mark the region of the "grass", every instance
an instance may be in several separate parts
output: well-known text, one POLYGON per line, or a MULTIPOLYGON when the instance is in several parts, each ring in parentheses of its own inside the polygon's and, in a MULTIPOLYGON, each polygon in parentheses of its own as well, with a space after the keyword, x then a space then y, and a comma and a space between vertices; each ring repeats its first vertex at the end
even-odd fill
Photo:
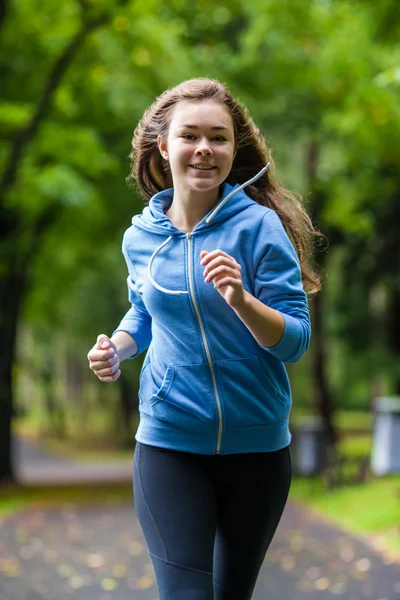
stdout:
POLYGON ((65 439, 61 438, 56 435, 49 432, 43 434, 37 420, 21 419, 15 419, 13 423, 13 432, 24 438, 28 439, 40 447, 64 458, 68 458, 72 460, 89 462, 91 461, 95 462, 99 461, 104 462, 119 460, 131 460, 134 446, 132 435, 131 447, 124 449, 118 446, 117 442, 112 439, 113 436, 105 430, 100 420, 91 430, 78 428, 65 439))
POLYGON ((374 418, 373 412, 361 411, 352 411, 340 410, 335 412, 334 418, 334 422, 339 431, 349 430, 356 431, 371 431, 374 418))
POLYGON ((400 475, 393 475, 384 477, 373 479, 362 484, 345 487, 330 491, 325 488, 321 478, 310 479, 298 478, 293 479, 290 497, 309 507, 312 511, 326 518, 354 534, 366 536, 375 541, 379 540, 381 546, 391 551, 400 561, 400 475))
MULTIPOLYGON (((355 432, 357 431, 362 432, 371 431, 374 417, 372 413, 367 411, 343 410, 336 410, 333 418, 335 426, 341 431, 350 430, 355 432)), ((310 413, 301 408, 294 407, 291 416, 291 422, 292 426, 300 423, 303 417, 307 417, 310 413)))
POLYGON ((342 435, 342 438, 339 443, 339 449, 342 454, 355 458, 356 457, 360 457, 364 455, 371 455, 372 449, 372 439, 371 435, 365 434, 354 436, 350 436, 342 435))
POLYGON ((54 485, 32 486, 23 486, 16 484, 5 485, 1 489, 2 493, 0 497, 0 522, 8 516, 20 510, 28 508, 40 506, 41 508, 68 504, 87 505, 112 505, 122 502, 133 502, 132 484, 128 483, 117 483, 112 485, 54 485))
MULTIPOLYGON (((355 485, 348 485, 329 491, 321 477, 307 478, 294 478, 291 489, 290 497, 306 506, 315 513, 327 519, 331 522, 356 535, 366 536, 369 541, 378 548, 389 551, 396 560, 400 560, 400 473, 384 477, 370 477, 366 482, 355 485)), ((358 458, 371 455, 373 441, 371 433, 373 416, 369 413, 347 412, 343 411, 336 414, 335 419, 340 434, 339 453, 349 458, 358 458)))

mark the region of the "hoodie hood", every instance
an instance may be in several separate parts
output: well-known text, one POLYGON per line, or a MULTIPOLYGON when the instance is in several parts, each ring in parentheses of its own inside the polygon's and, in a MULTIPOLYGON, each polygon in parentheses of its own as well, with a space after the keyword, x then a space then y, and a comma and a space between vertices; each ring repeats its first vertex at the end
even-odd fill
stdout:
MULTIPOLYGON (((154 232, 170 236, 158 246, 151 257, 148 266, 148 277, 153 286, 163 293, 176 295, 179 294, 188 294, 188 290, 169 290, 157 284, 152 275, 152 265, 157 254, 161 251, 164 246, 168 244, 172 237, 178 235, 182 236, 187 235, 173 225, 171 221, 164 213, 172 203, 174 191, 172 187, 156 194, 150 199, 149 204, 143 209, 142 214, 134 216, 132 220, 132 224, 141 226, 154 232)), ((199 231, 208 227, 215 223, 223 221, 254 204, 254 201, 247 196, 243 189, 258 179, 266 172, 270 164, 270 162, 252 178, 244 183, 233 186, 226 183, 223 185, 222 196, 216 206, 197 224, 192 233, 199 231), (235 195, 235 202, 231 203, 227 202, 235 195)))
MULTIPOLYGON (((251 184, 262 176, 267 170, 270 164, 268 162, 267 165, 251 179, 242 184, 237 184, 233 186, 227 183, 223 184, 222 189, 222 195, 216 206, 196 225, 193 232, 204 229, 215 223, 223 221, 235 214, 247 208, 255 202, 245 194, 244 188, 251 184), (231 203, 228 201, 235 195, 235 202, 231 203)), ((164 212, 172 205, 174 192, 173 188, 169 188, 154 195, 150 200, 148 205, 143 210, 141 214, 135 215, 132 219, 132 224, 165 235, 185 235, 183 232, 175 227, 164 212)))

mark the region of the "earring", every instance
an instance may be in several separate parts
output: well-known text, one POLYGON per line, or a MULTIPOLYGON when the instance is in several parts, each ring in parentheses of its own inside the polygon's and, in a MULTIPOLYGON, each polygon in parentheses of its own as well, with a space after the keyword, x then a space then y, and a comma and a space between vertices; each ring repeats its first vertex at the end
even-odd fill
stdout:
POLYGON ((163 152, 162 155, 165 160, 168 160, 168 154, 165 152, 163 152))

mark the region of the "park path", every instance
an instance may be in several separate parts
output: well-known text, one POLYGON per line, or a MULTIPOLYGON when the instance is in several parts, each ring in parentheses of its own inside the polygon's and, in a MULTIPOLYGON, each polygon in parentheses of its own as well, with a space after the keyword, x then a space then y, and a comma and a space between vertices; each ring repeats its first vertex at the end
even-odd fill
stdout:
MULTIPOLYGON (((158 596, 152 564, 134 509, 133 502, 112 505, 94 506, 66 504, 50 508, 30 508, 14 514, 0 522, 0 600, 157 600, 158 596)), ((336 597, 345 600, 400 600, 400 564, 388 553, 377 553, 361 539, 352 536, 331 525, 289 500, 282 519, 259 576, 252 600, 331 600, 336 597)), ((36 464, 46 464, 49 473, 66 462, 28 444, 23 451, 26 472, 36 464)), ((129 482, 131 479, 131 465, 129 465, 129 482)), ((74 463, 78 474, 80 466, 74 463)))
MULTIPOLYGON (((158 596, 152 564, 132 503, 124 503, 110 507, 65 505, 52 509, 34 508, 23 511, 5 519, 1 525, 0 552, 0 600, 157 600, 158 596)), ((361 541, 325 523, 293 503, 289 502, 261 570, 252 600, 331 600, 336 597, 345 600, 400 600, 400 565, 391 558, 378 555, 361 541)))
POLYGON ((129 481, 132 476, 132 467, 133 459, 119 459, 103 461, 76 461, 57 455, 43 447, 30 441, 26 438, 14 436, 12 442, 12 449, 14 457, 16 480, 22 484, 32 485, 65 483, 99 483, 129 481))

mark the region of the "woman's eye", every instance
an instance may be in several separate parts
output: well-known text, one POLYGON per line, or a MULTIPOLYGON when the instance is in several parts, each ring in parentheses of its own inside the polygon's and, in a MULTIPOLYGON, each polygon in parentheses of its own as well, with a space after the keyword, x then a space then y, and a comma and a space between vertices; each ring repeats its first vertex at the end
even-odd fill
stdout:
MULTIPOLYGON (((195 135, 187 133, 188 134, 182 134, 181 138, 189 140, 193 140, 197 139, 195 135)), ((223 136, 215 136, 209 141, 223 142, 227 141, 225 137, 223 136)))

